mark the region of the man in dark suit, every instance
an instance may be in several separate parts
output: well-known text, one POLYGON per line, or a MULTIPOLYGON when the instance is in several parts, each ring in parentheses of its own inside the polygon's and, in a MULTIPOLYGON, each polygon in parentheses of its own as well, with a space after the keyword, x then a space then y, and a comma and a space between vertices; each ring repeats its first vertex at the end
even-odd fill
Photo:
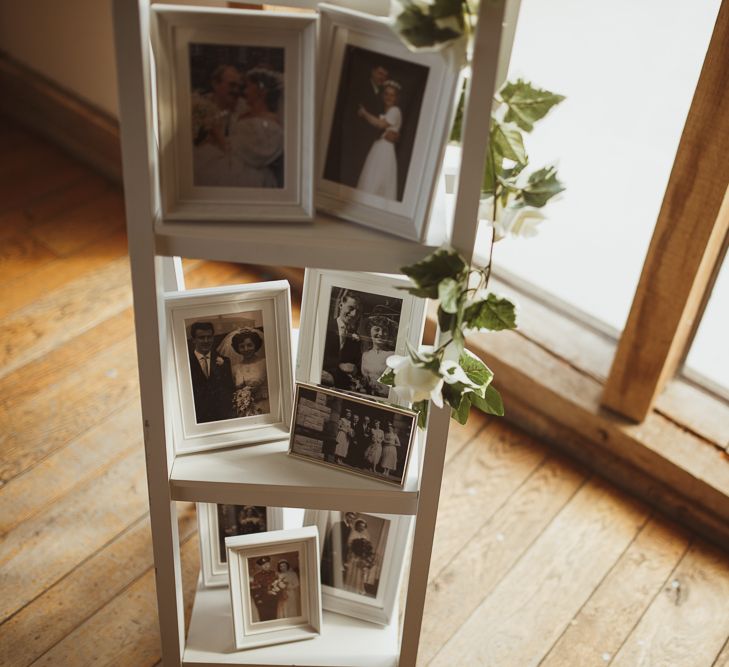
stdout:
POLYGON ((360 375, 360 369, 362 352, 360 338, 357 332, 362 312, 362 306, 360 297, 349 290, 341 290, 336 302, 334 316, 330 317, 327 327, 322 368, 321 383, 327 385, 348 390, 356 390, 360 375))
POLYGON ((353 512, 346 512, 344 520, 334 523, 327 532, 321 558, 321 583, 328 586, 343 588, 344 570, 348 554, 347 549, 348 539, 357 515, 353 512))
POLYGON ((371 436, 371 429, 370 418, 367 414, 361 421, 358 415, 353 415, 353 424, 354 436, 348 451, 348 455, 346 461, 351 466, 364 469, 365 467, 364 453, 369 445, 371 436))
POLYGON ((233 418, 232 397, 234 387, 230 360, 213 350, 214 334, 213 324, 207 322, 194 322, 191 327, 192 346, 189 355, 189 359, 197 424, 233 418))
POLYGON ((250 592, 257 609, 260 622, 274 620, 276 616, 278 600, 279 595, 271 590, 272 585, 277 578, 277 574, 271 569, 271 558, 268 556, 263 556, 257 559, 256 563, 259 569, 253 576, 250 586, 250 592))

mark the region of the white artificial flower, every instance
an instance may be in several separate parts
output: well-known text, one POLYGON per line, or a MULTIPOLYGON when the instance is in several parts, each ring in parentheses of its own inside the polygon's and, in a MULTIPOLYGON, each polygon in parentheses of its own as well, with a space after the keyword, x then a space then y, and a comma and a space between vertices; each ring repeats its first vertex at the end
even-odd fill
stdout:
POLYGON ((497 211, 496 220, 493 220, 494 202, 493 195, 480 200, 478 218, 489 222, 495 230, 494 241, 498 241, 509 235, 526 238, 535 236, 538 231, 537 227, 546 217, 539 208, 527 206, 514 206, 509 204, 505 207, 499 206, 497 211))
POLYGON ((441 393, 444 379, 429 369, 414 363, 410 356, 391 355, 385 363, 393 370, 395 378, 394 387, 399 397, 403 400, 412 403, 430 399, 439 407, 444 406, 441 393))
POLYGON ((440 372, 445 382, 449 384, 461 383, 471 388, 478 388, 478 386, 470 380, 461 366, 457 362, 450 360, 445 360, 441 363, 440 372))

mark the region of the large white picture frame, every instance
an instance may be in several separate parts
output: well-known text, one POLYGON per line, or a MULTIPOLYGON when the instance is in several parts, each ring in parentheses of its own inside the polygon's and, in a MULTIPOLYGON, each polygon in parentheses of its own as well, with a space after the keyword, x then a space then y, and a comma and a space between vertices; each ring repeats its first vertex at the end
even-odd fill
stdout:
POLYGON ((254 534, 283 529, 283 508, 243 505, 225 505, 213 503, 196 503, 201 559, 201 569, 203 584, 207 587, 225 586, 229 584, 225 538, 243 534, 254 534), (225 521, 226 525, 221 525, 220 518, 229 519, 232 513, 234 521, 225 521))
POLYGON ((406 48, 390 28, 389 19, 326 5, 320 5, 319 88, 321 95, 317 158, 317 207, 336 216, 419 242, 424 236, 455 108, 460 68, 460 52, 453 48, 434 53, 413 53, 406 48))
POLYGON ((319 532, 320 554, 320 576, 322 592, 322 605, 324 609, 383 625, 391 623, 393 610, 399 593, 406 553, 412 525, 412 517, 403 515, 392 515, 346 511, 306 510, 303 525, 315 525, 319 532), (371 551, 360 547, 367 542, 371 543, 371 551))
POLYGON ((152 9, 152 39, 156 68, 161 198, 164 218, 188 220, 265 220, 306 221, 313 217, 314 79, 317 15, 277 12, 154 5, 152 9))
POLYGON ((290 289, 287 281, 268 282, 166 293, 165 298, 169 327, 168 346, 172 356, 169 392, 174 398, 173 422, 175 453, 180 454, 236 445, 250 444, 288 437, 293 390, 290 289), (200 359, 200 350, 209 354, 208 360, 200 359))
POLYGON ((385 359, 391 354, 406 355, 408 344, 417 350, 421 344, 426 314, 427 300, 410 295, 402 288, 412 285, 408 278, 394 275, 314 269, 305 269, 296 370, 296 381, 323 385, 394 403, 399 402, 393 388, 376 383, 376 377, 385 371, 385 359), (340 323, 345 308, 349 316, 353 307, 359 311, 346 323, 340 323), (352 364, 351 373, 342 368, 344 364, 352 364))
POLYGON ((319 550, 318 529, 313 526, 226 538, 226 544, 236 648, 242 649, 314 638, 320 634, 322 622, 321 593, 319 581, 319 550), (286 561, 287 569, 283 568, 282 561, 286 561))

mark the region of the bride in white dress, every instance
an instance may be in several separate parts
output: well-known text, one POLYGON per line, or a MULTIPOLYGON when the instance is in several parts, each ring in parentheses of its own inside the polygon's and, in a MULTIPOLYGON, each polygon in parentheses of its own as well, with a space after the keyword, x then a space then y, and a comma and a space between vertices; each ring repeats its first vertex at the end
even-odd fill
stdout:
POLYGON ((251 327, 244 327, 230 332, 223 340, 218 348, 218 353, 230 359, 235 388, 232 399, 233 403, 233 410, 236 417, 243 417, 270 413, 270 408, 265 355, 260 353, 263 343, 263 337, 260 331, 251 327))
POLYGON ((357 189, 391 200, 397 200, 397 162, 394 143, 387 141, 384 137, 387 132, 399 132, 402 122, 402 113, 397 105, 401 86, 396 81, 388 80, 383 85, 382 96, 384 111, 381 115, 376 116, 360 105, 358 115, 374 126, 383 131, 379 138, 375 140, 368 153, 357 184, 357 189))

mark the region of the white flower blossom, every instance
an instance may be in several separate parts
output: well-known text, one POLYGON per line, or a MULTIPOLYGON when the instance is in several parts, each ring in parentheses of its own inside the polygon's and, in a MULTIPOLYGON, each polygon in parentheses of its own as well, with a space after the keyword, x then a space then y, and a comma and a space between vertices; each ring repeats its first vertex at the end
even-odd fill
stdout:
POLYGON ((498 206, 496 220, 493 220, 494 202, 493 195, 480 200, 478 212, 478 219, 489 221, 495 231, 494 240, 498 241, 509 235, 526 238, 535 236, 538 232, 537 227, 546 217, 539 208, 527 206, 514 206, 509 203, 506 207, 498 206))
POLYGON ((395 378, 394 388, 399 398, 405 401, 412 403, 430 399, 439 407, 443 406, 441 391, 444 382, 443 378, 431 370, 415 363, 410 356, 391 355, 387 360, 387 365, 393 370, 395 378))

